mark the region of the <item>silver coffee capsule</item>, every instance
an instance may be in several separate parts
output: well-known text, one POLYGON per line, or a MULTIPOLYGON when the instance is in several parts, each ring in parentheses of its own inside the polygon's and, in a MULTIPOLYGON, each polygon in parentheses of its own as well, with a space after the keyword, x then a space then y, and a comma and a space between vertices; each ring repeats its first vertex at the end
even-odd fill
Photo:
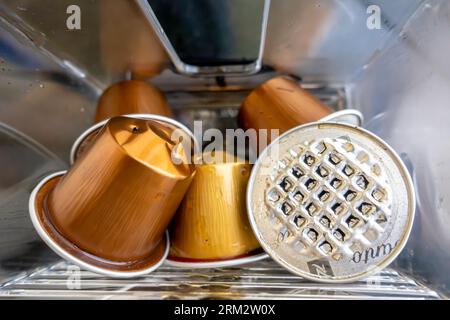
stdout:
POLYGON ((346 109, 342 110, 336 111, 324 117, 319 120, 321 122, 339 122, 344 123, 355 126, 361 126, 363 122, 364 118, 362 113, 359 111, 355 109, 346 109))
POLYGON ((405 245, 413 223, 415 204, 414 191, 410 176, 400 158, 387 143, 364 129, 340 123, 318 122, 293 128, 274 141, 260 156, 252 171, 247 191, 247 203, 250 222, 257 238, 267 253, 277 262, 292 272, 308 279, 325 282, 348 282, 357 280, 379 271, 393 261, 405 245))

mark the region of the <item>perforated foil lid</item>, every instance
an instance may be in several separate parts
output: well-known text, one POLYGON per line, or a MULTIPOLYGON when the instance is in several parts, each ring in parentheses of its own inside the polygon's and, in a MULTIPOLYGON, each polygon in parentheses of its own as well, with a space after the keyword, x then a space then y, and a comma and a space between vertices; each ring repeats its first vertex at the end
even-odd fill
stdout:
POLYGON ((247 191, 247 203, 250 222, 255 233, 262 246, 273 259, 292 272, 309 279, 326 282, 343 282, 354 281, 379 271, 394 260, 406 243, 412 226, 415 207, 414 191, 410 176, 398 155, 381 139, 361 128, 339 123, 313 123, 294 128, 281 136, 265 149, 253 168, 247 191))

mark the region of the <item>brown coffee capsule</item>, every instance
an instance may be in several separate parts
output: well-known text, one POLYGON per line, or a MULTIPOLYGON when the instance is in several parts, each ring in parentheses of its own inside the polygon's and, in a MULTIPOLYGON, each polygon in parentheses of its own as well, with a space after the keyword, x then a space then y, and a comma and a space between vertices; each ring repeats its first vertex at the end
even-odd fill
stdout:
MULTIPOLYGON (((99 133, 108 120, 104 120, 92 126, 80 135, 77 139, 73 144, 71 149, 70 158, 70 163, 72 164, 88 149, 99 133)), ((186 132, 194 142, 197 150, 195 152, 199 153, 199 146, 195 139, 194 134, 185 126, 181 123, 173 119, 158 115, 144 114, 129 114, 125 116, 133 118, 146 120, 161 121, 170 124, 184 132, 186 132)))
POLYGON ((73 163, 89 146, 96 137, 102 126, 97 124, 100 123, 105 124, 107 120, 113 117, 133 114, 154 115, 173 118, 173 113, 163 93, 157 88, 145 81, 137 80, 127 80, 115 84, 110 87, 100 96, 95 117, 96 124, 88 129, 76 140, 72 147, 71 154, 71 163, 73 163))
POLYGON ((95 123, 114 117, 129 114, 154 114, 173 118, 173 113, 163 93, 157 88, 149 84, 148 82, 139 80, 127 80, 115 84, 109 87, 101 96, 98 103, 95 119, 95 123))
POLYGON ((168 259, 168 263, 179 266, 199 268, 204 267, 218 267, 236 265, 259 260, 266 257, 253 234, 248 219, 245 201, 246 189, 251 169, 251 165, 246 161, 222 152, 203 154, 205 163, 197 167, 196 175, 181 205, 170 229, 171 247, 168 259))
POLYGON ((190 134, 177 131, 180 142, 172 138, 172 133, 179 128, 163 121, 148 120, 126 117, 111 118, 102 128, 92 145, 67 173, 54 175, 45 179, 35 189, 30 199, 30 212, 35 228, 46 243, 57 253, 63 257, 89 270, 107 275, 121 277, 130 277, 153 271, 164 259, 168 252, 169 243, 164 234, 192 179, 195 169, 192 158, 192 152, 186 148, 186 144, 180 141, 190 141, 190 134))
MULTIPOLYGON (((268 130, 266 143, 269 143, 278 136, 272 136, 270 130, 278 130, 278 135, 282 134, 290 129, 300 125, 321 120, 328 121, 346 122, 356 125, 360 125, 362 121, 362 117, 361 112, 351 109, 335 112, 307 91, 302 89, 300 85, 289 77, 282 76, 278 76, 267 81, 252 91, 245 99, 240 109, 238 119, 240 126, 244 129, 255 129, 259 132, 262 128, 268 130)), ((257 141, 252 141, 252 145, 256 151, 257 141)), ((266 146, 259 146, 259 152, 266 146)))

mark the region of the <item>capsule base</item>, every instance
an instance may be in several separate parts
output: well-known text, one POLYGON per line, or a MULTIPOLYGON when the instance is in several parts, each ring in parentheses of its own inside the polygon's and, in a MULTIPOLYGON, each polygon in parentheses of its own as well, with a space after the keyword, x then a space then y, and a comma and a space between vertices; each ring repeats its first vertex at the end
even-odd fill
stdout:
POLYGON ((236 266, 250 263, 262 260, 268 258, 268 256, 262 249, 258 249, 246 254, 231 258, 227 259, 195 259, 181 258, 170 256, 166 259, 166 264, 177 267, 186 268, 215 268, 236 266))

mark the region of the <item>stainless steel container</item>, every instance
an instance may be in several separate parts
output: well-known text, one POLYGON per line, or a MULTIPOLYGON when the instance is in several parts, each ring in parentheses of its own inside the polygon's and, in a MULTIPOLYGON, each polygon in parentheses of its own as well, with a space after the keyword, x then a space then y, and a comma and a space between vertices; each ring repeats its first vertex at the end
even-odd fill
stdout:
POLYGON ((375 0, 368 4, 362 1, 310 1, 302 0, 270 1, 213 1, 200 7, 193 1, 170 1, 172 10, 157 0, 144 1, 108 0, 94 1, 0 0, 0 122, 14 129, 0 140, 0 161, 7 164, 0 174, 0 297, 103 298, 304 298, 319 297, 349 298, 447 298, 450 294, 450 277, 448 273, 450 238, 448 227, 450 223, 450 149, 448 120, 450 43, 444 39, 449 27, 450 2, 443 0, 375 0), (416 214, 409 240, 402 251, 388 268, 363 280, 343 285, 311 286, 310 282, 288 272, 271 260, 262 261, 242 267, 189 271, 164 265, 150 276, 134 281, 111 281, 62 262, 41 244, 28 219, 28 199, 33 186, 48 173, 67 168, 71 145, 81 133, 92 125, 99 96, 111 84, 130 79, 145 80, 160 88, 165 94, 177 120, 194 130, 194 120, 203 120, 203 132, 211 128, 236 129, 239 106, 250 91, 269 79, 279 75, 288 75, 298 80, 302 87, 334 110, 356 109, 364 114, 364 128, 380 137, 396 150, 411 176, 415 188, 416 214), (71 291, 65 284, 75 273, 79 275, 81 286, 71 291), (44 155, 29 143, 28 137, 48 151, 44 155), (75 23, 77 9, 81 12, 80 24, 75 23))

